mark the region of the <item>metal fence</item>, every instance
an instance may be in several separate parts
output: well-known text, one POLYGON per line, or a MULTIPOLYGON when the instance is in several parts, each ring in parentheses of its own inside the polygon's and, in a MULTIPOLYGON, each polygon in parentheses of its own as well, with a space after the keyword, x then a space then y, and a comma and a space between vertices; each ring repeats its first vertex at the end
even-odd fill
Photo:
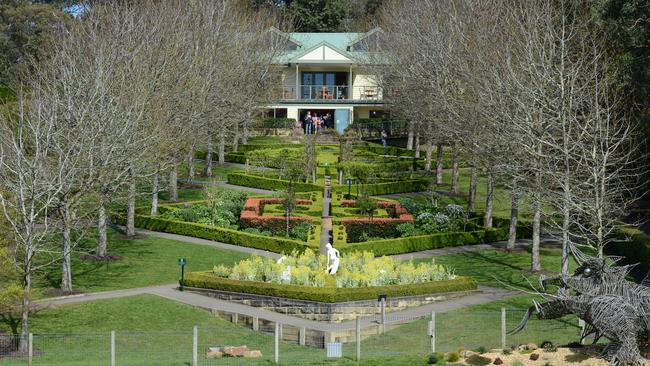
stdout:
POLYGON ((237 314, 225 315, 226 319, 232 322, 222 327, 206 326, 185 327, 166 332, 112 332, 89 334, 32 334, 24 353, 16 348, 20 340, 15 336, 0 336, 0 365, 172 365, 251 365, 275 363, 291 365, 300 365, 338 359, 351 360, 368 360, 404 356, 426 355, 435 351, 449 352, 463 350, 510 348, 521 344, 551 342, 556 345, 569 343, 578 340, 580 330, 577 318, 547 321, 531 319, 525 330, 515 335, 507 335, 506 331, 515 327, 523 317, 524 311, 503 310, 490 312, 455 312, 432 314, 425 317, 408 317, 386 314, 382 324, 381 316, 365 317, 339 323, 325 323, 318 329, 291 326, 237 314), (214 358, 216 348, 244 345, 253 352, 245 355, 259 357, 226 357, 214 358))

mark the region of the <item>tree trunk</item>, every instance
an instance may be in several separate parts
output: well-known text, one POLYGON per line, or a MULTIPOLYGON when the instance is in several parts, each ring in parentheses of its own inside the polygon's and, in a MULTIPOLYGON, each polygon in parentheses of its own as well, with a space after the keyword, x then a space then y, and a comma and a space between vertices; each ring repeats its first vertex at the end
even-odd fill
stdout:
POLYGON ((408 131, 407 146, 405 147, 409 150, 411 150, 413 149, 414 139, 414 124, 413 122, 409 122, 408 131))
POLYGON ((420 158, 420 136, 419 132, 417 132, 415 138, 415 156, 416 158, 420 158))
POLYGON ((136 185, 135 180, 132 176, 130 183, 129 181, 127 210, 126 233, 127 237, 133 238, 135 235, 135 221, 136 189, 136 185))
POLYGON ((540 252, 541 222, 541 203, 538 195, 535 193, 532 204, 533 215, 532 226, 532 239, 531 262, 531 270, 536 272, 541 270, 540 252))
POLYGON ((493 181, 493 175, 491 170, 488 170, 487 182, 486 203, 485 211, 484 216, 484 228, 493 228, 493 194, 494 194, 493 189, 494 182, 493 181))
POLYGON ((213 145, 211 139, 208 143, 208 147, 205 160, 204 176, 207 177, 212 177, 213 156, 213 145))
POLYGON ((62 267, 61 290, 69 292, 72 291, 72 287, 71 251, 72 246, 71 231, 72 221, 70 215, 70 206, 66 199, 62 204, 61 215, 62 213, 63 234, 63 246, 62 267))
POLYGON ((151 216, 156 216, 158 212, 158 194, 159 190, 158 181, 158 175, 157 173, 153 175, 152 182, 152 191, 151 206, 151 210, 150 212, 151 216))
POLYGON ((454 148, 453 154, 452 169, 452 177, 450 193, 455 195, 459 193, 459 156, 458 149, 454 148))
POLYGON ((225 164, 225 134, 221 134, 220 136, 218 150, 218 164, 221 165, 225 164))
POLYGON ((178 200, 178 190, 177 186, 178 182, 178 173, 176 164, 173 164, 170 172, 169 179, 169 191, 170 201, 173 202, 177 202, 178 200))
POLYGON ((193 184, 194 180, 193 180, 195 175, 194 156, 194 148, 192 148, 189 153, 187 158, 188 168, 188 182, 189 184, 193 184))
MULTIPOLYGON (((28 350, 29 324, 30 303, 31 281, 31 261, 29 260, 26 266, 23 277, 23 292, 21 308, 21 329, 19 347, 19 351, 24 354, 26 354, 28 350)), ((32 256, 31 250, 28 250, 28 257, 32 256)))
POLYGON ((476 202, 477 180, 477 172, 475 167, 471 167, 470 180, 468 196, 468 214, 476 214, 476 202))
POLYGON ((570 209, 569 207, 570 203, 567 197, 568 194, 565 194, 562 211, 563 218, 562 227, 562 253, 561 274, 569 274, 569 244, 570 236, 569 238, 570 215, 570 209))
POLYGON ((341 185, 343 184, 343 171, 344 170, 340 169, 338 171, 338 184, 341 185))
POLYGON ((433 146, 432 142, 430 138, 427 138, 426 144, 425 163, 425 172, 428 176, 431 173, 432 161, 433 146))
POLYGON ((511 209, 510 222, 508 242, 506 248, 509 249, 514 249, 515 247, 517 236, 518 209, 519 195, 517 189, 517 181, 515 177, 513 180, 511 194, 511 209))
POLYGON ((98 213, 98 237, 97 256, 101 257, 105 257, 107 253, 107 229, 106 200, 106 195, 103 191, 100 195, 98 213))
POLYGON ((437 145, 437 149, 436 170, 436 185, 440 185, 442 184, 443 172, 443 146, 440 142, 437 145))
POLYGON ((245 124, 242 129, 242 133, 241 142, 242 144, 246 144, 248 143, 249 133, 249 129, 247 124, 245 124))
POLYGON ((237 152, 238 150, 239 140, 239 136, 238 134, 234 137, 232 145, 232 150, 233 152, 237 152))

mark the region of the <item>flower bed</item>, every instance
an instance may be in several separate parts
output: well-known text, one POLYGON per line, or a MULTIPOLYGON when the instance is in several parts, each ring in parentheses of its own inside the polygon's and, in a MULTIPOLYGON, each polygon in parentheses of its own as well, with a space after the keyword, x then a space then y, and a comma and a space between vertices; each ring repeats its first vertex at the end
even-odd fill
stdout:
MULTIPOLYGON (((390 217, 386 218, 371 218, 366 217, 344 218, 339 221, 345 226, 348 240, 351 243, 363 241, 363 237, 371 227, 372 236, 383 237, 387 238, 399 236, 397 226, 404 223, 413 223, 414 219, 405 208, 401 206, 398 202, 382 201, 378 201, 377 205, 385 209, 388 213, 390 217)), ((347 207, 356 207, 356 200, 343 200, 340 206, 347 207)))
MULTIPOLYGON (((286 230, 287 218, 284 216, 263 216, 264 205, 269 204, 278 204, 282 202, 284 198, 249 198, 244 205, 240 217, 240 226, 242 229, 253 228, 262 231, 269 231, 273 233, 279 233, 286 230)), ((294 226, 307 223, 311 223, 315 220, 311 217, 299 216, 289 216, 290 226, 294 226)), ((308 199, 297 199, 296 202, 299 205, 311 205, 312 201, 308 199)))
POLYGON ((476 284, 473 280, 456 276, 453 271, 432 261, 423 263, 415 264, 410 261, 395 261, 388 257, 375 258, 371 252, 355 252, 341 258, 339 270, 336 275, 327 274, 325 270, 326 258, 310 250, 306 250, 301 254, 295 253, 278 261, 256 256, 240 262, 231 268, 221 265, 214 268, 212 272, 200 272, 187 274, 185 285, 193 287, 302 299, 306 300, 328 302, 361 300, 375 298, 379 294, 386 294, 392 296, 409 296, 441 292, 464 291, 476 289, 476 284))

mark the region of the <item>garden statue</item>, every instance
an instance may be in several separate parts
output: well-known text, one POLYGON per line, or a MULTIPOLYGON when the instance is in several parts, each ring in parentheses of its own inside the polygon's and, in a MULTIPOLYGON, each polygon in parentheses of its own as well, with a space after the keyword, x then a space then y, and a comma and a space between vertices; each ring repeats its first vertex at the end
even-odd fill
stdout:
MULTIPOLYGON (((281 283, 290 283, 291 281, 291 265, 287 265, 283 272, 281 273, 279 278, 281 283)), ((283 256, 278 259, 277 263, 280 264, 287 260, 287 257, 283 255, 283 256)))
POLYGON ((327 272, 330 274, 335 274, 338 270, 340 259, 340 254, 338 250, 333 247, 331 243, 326 244, 327 252, 327 272))
POLYGON ((610 365, 628 364, 633 365, 645 365, 639 349, 639 339, 645 340, 650 333, 650 289, 648 276, 640 285, 625 279, 632 266, 615 266, 607 263, 604 259, 589 257, 580 252, 575 248, 571 248, 579 266, 573 275, 562 275, 551 278, 540 277, 540 295, 549 301, 541 304, 533 300, 534 305, 529 308, 520 324, 509 333, 514 335, 525 327, 532 314, 536 314, 539 319, 556 319, 570 314, 574 314, 585 321, 586 325, 581 335, 581 340, 591 335, 595 343, 603 336, 612 341, 603 351, 602 356, 610 361, 610 365), (550 284, 558 286, 556 293, 548 293, 545 287, 550 284))

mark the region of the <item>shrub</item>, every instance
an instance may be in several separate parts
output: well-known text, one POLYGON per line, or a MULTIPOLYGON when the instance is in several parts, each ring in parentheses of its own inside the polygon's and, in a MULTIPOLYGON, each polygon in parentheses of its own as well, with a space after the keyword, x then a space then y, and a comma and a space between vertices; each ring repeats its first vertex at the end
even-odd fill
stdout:
POLYGON ((446 355, 446 361, 451 362, 455 362, 459 361, 460 358, 458 353, 454 352, 451 352, 446 355))
MULTIPOLYGON (((136 227, 154 231, 164 232, 190 236, 236 245, 260 249, 278 253, 289 252, 296 250, 301 252, 310 247, 308 243, 300 242, 295 240, 284 238, 263 236, 246 232, 223 228, 209 225, 185 222, 174 221, 161 218, 144 215, 137 215, 135 221, 136 227)), ((124 218, 116 217, 114 220, 117 224, 124 223, 124 218)))
POLYGON ((270 117, 259 120, 257 126, 263 128, 293 128, 296 121, 294 118, 277 118, 270 117))
MULTIPOLYGON (((290 181, 270 178, 267 178, 249 174, 237 173, 228 174, 228 182, 231 184, 255 188, 274 190, 281 190, 285 189, 290 181)), ((316 191, 321 192, 323 191, 323 187, 317 185, 306 183, 294 182, 293 187, 296 192, 309 192, 316 191)))
POLYGON ((475 354, 476 355, 472 355, 465 360, 465 361, 468 365, 477 366, 483 366, 490 365, 493 361, 489 358, 475 354))
MULTIPOLYGON (((458 277, 452 280, 440 281, 409 285, 401 285, 354 288, 318 287, 250 281, 243 281, 217 277, 212 272, 192 272, 185 275, 185 286, 190 287, 232 292, 249 293, 267 296, 298 299, 327 303, 376 299, 381 293, 391 297, 414 296, 428 294, 475 290, 478 286, 474 280, 464 277, 458 277)), ((325 276, 323 281, 330 277, 324 272, 320 272, 325 276)))
POLYGON ((307 241, 308 239, 309 230, 310 226, 309 223, 302 223, 300 224, 292 227, 290 231, 291 237, 291 238, 302 241, 307 241))
POLYGON ((432 353, 434 354, 430 354, 428 357, 427 363, 431 365, 434 365, 438 363, 439 359, 440 359, 436 353, 432 353))

